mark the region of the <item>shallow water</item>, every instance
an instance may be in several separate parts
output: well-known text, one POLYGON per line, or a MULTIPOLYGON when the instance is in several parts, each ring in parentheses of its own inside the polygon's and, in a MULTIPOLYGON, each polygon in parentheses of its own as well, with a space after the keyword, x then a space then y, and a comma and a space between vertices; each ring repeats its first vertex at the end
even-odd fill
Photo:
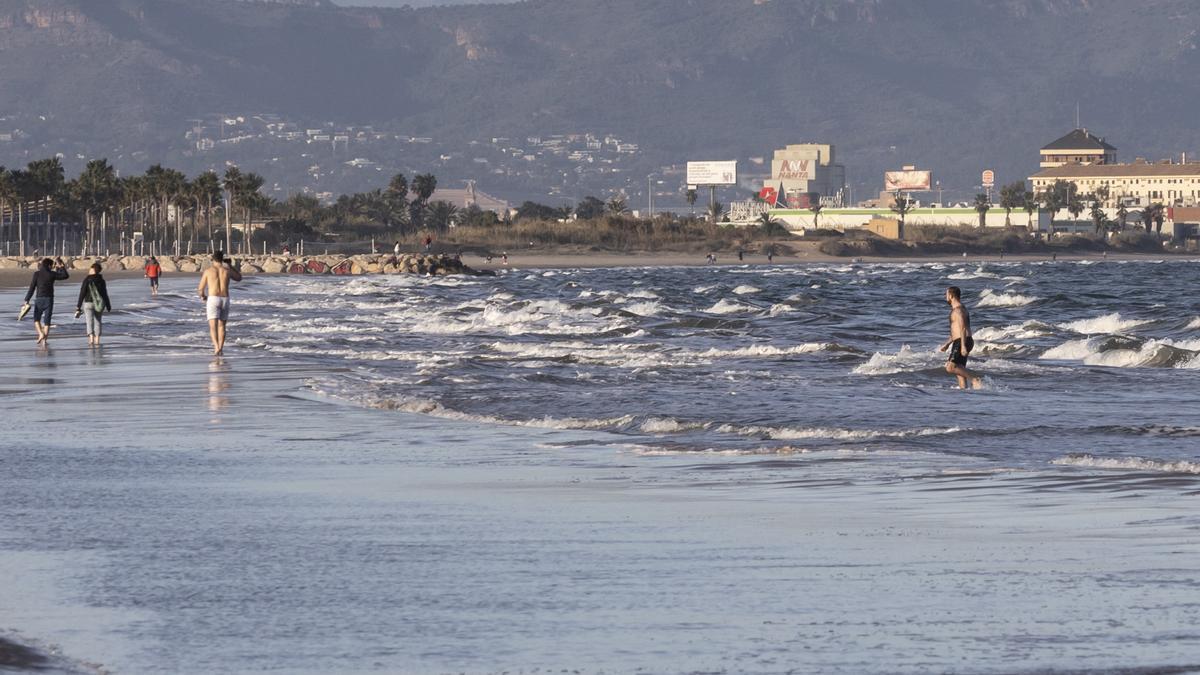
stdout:
MULTIPOLYGON (((1196 262, 1126 263, 907 264, 782 267, 638 269, 512 272, 495 279, 384 277, 354 278, 260 278, 238 290, 235 341, 237 347, 342 369, 308 383, 312 390, 366 405, 451 418, 537 427, 605 430, 642 452, 771 454, 853 449, 889 451, 878 471, 904 467, 944 468, 970 458, 992 466, 1028 470, 1066 462, 1115 468, 1200 472, 1195 449, 1200 427, 1194 416, 1200 396, 1193 384, 1200 368, 1200 301, 1191 293, 1169 292, 1200 272, 1196 262), (973 367, 986 377, 985 390, 965 395, 955 390, 936 348, 945 338, 948 311, 941 294, 948 283, 962 286, 979 341, 973 367)), ((166 299, 135 308, 144 323, 133 330, 149 338, 200 344, 206 339, 186 301, 166 299)))
POLYGON ((1197 268, 1190 263, 1059 265, 920 265, 513 272, 494 279, 263 277, 236 287, 229 358, 210 360, 200 308, 188 279, 168 279, 159 299, 147 299, 141 284, 115 281, 107 347, 90 352, 62 307, 52 350, 35 350, 26 324, 0 323, 0 580, 0 637, 63 655, 66 671, 165 672, 844 672, 1186 672, 1200 664, 1200 605, 1195 572, 1200 424, 1192 381, 1200 306, 1186 294, 1155 291, 1186 283, 1197 268), (940 369, 947 309, 939 298, 946 283, 963 285, 979 339, 986 390, 959 393, 940 369))

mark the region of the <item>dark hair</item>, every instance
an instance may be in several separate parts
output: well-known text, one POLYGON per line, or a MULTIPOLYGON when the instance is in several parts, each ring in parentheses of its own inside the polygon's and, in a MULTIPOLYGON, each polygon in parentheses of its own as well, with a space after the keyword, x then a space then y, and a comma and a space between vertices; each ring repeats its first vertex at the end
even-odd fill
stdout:
POLYGON ((957 299, 961 299, 961 289, 956 286, 950 286, 947 290, 953 298, 957 299))
POLYGON ((222 251, 215 251, 212 256, 213 261, 218 262, 223 262, 224 258, 224 255, 222 251))
POLYGON ((42 267, 46 269, 50 269, 54 263, 52 259, 47 257, 43 259, 40 263, 42 267))
POLYGON ((98 262, 96 262, 91 265, 91 270, 96 273, 102 272, 102 265, 98 262))

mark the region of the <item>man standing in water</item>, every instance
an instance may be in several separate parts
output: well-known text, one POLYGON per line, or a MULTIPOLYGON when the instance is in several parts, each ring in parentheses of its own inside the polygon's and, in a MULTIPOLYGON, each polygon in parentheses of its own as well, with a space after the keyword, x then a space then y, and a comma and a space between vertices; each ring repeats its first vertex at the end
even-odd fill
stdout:
POLYGON ((198 287, 198 292, 201 298, 206 304, 206 313, 210 329, 210 336, 213 344, 214 355, 222 355, 226 336, 226 324, 228 319, 230 302, 229 293, 230 281, 241 281, 242 277, 239 271, 226 262, 221 251, 213 253, 211 267, 204 272, 198 287))
POLYGON ((47 342, 51 327, 54 302, 54 286, 56 281, 69 279, 69 275, 61 258, 54 260, 46 258, 40 262, 37 271, 33 274, 20 317, 24 316, 32 302, 35 328, 38 336, 36 344, 43 344, 47 342))
POLYGON ((950 339, 940 347, 939 351, 951 350, 946 365, 946 372, 956 376, 961 389, 966 389, 969 381, 972 388, 979 389, 982 384, 982 380, 965 368, 974 345, 968 311, 961 301, 961 290, 955 286, 950 286, 945 293, 945 299, 951 307, 950 324, 950 339))

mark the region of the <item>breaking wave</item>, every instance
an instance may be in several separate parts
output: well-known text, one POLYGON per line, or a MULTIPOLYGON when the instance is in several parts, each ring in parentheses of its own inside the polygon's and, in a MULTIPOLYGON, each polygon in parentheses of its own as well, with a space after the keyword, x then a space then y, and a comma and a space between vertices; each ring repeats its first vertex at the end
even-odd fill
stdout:
POLYGON ((1159 472, 1200 475, 1200 462, 1182 460, 1173 461, 1150 459, 1139 457, 1130 457, 1114 458, 1098 457, 1088 454, 1073 454, 1051 460, 1053 465, 1118 470, 1159 472))

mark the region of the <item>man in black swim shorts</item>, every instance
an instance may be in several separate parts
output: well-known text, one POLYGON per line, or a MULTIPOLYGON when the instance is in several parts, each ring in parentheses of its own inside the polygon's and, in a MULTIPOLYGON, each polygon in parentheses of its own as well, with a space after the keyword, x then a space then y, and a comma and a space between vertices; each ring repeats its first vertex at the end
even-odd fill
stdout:
POLYGON ((968 383, 977 390, 982 384, 982 380, 965 368, 974 345, 970 323, 969 313, 961 301, 961 290, 954 285, 946 289, 945 298, 951 307, 950 324, 950 339, 942 345, 939 351, 951 350, 945 367, 947 372, 956 376, 961 389, 967 389, 968 383))

